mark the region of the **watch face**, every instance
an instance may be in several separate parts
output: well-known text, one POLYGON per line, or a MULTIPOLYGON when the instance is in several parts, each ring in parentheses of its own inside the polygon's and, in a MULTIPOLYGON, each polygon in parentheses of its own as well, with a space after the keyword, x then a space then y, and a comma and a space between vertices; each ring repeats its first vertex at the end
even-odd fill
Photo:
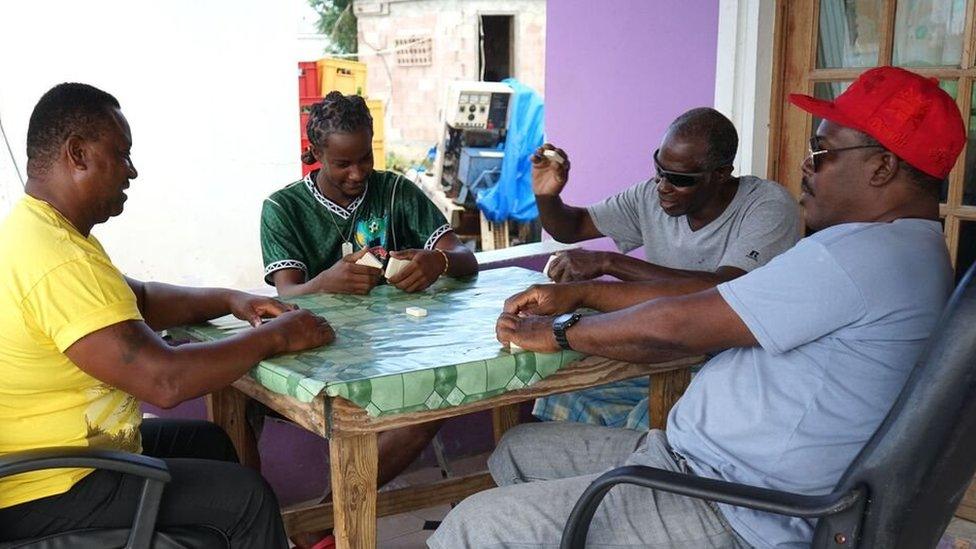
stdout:
POLYGON ((582 316, 578 313, 572 313, 568 314, 564 314, 557 317, 553 320, 553 332, 556 340, 560 347, 566 350, 572 350, 566 337, 566 330, 576 323, 582 316))
POLYGON ((564 329, 567 322, 572 318, 573 314, 568 312, 567 314, 563 314, 555 318, 553 324, 560 329, 564 329))
POLYGON ((577 322, 582 316, 578 313, 569 313, 558 316, 555 320, 553 324, 563 330, 567 329, 577 322))

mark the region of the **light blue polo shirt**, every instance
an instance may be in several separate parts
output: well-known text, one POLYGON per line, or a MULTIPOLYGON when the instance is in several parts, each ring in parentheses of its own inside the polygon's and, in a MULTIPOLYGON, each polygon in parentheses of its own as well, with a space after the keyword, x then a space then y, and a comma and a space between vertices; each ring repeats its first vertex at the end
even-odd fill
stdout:
MULTIPOLYGON (((668 441, 697 475, 808 495, 830 493, 845 470, 878 427, 898 395, 940 315, 953 286, 952 271, 940 225, 933 220, 903 219, 890 223, 851 223, 830 227, 800 241, 795 247, 745 276, 719 286, 717 290, 748 327, 761 346, 727 350, 709 361, 671 412, 667 429, 668 441)), ((725 505, 719 507, 740 536, 757 547, 807 547, 812 539, 814 522, 725 505)))

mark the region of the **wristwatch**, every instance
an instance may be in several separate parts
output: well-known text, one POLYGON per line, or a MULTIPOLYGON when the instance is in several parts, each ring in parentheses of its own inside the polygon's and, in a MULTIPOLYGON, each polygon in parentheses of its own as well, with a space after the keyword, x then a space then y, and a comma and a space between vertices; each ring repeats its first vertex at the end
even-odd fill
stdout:
POLYGON ((555 317, 552 324, 554 337, 562 349, 567 350, 572 350, 570 345, 566 336, 566 331, 580 320, 583 316, 579 313, 568 313, 555 317))

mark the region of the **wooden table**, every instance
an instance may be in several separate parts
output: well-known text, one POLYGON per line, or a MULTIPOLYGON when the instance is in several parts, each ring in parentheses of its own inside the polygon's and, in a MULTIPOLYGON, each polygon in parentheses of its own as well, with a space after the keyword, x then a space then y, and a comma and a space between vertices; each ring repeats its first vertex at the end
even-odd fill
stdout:
POLYGON ((664 428, 668 411, 688 385, 691 367, 702 362, 703 357, 694 357, 657 364, 633 364, 597 357, 586 357, 562 368, 550 376, 527 387, 467 404, 441 409, 373 417, 344 398, 320 395, 310 402, 302 402, 294 397, 270 391, 248 376, 242 378, 229 387, 208 397, 208 410, 211 420, 227 430, 245 466, 260 467, 255 436, 244 414, 249 398, 258 401, 308 430, 329 439, 333 502, 284 510, 283 517, 288 535, 334 527, 338 548, 372 548, 376 546, 376 518, 461 500, 471 494, 493 487, 494 483, 486 472, 446 480, 424 486, 400 489, 377 494, 377 436, 380 432, 491 409, 496 443, 506 430, 517 423, 519 404, 540 397, 642 376, 650 376, 651 428, 664 428))
MULTIPOLYGON (((485 271, 467 280, 441 279, 427 291, 409 295, 388 285, 375 288, 366 296, 315 294, 289 300, 330 320, 338 336, 332 345, 263 361, 231 387, 209 397, 210 418, 229 433, 244 464, 260 468, 255 437, 246 418, 248 399, 256 400, 310 431, 329 439, 334 503, 285 511, 286 530, 292 534, 335 526, 339 547, 375 547, 375 517, 456 501, 493 485, 488 475, 481 474, 443 481, 431 486, 386 492, 376 497, 377 433, 483 410, 493 410, 495 440, 517 421, 518 404, 535 398, 641 376, 652 376, 650 418, 653 427, 663 427, 666 415, 689 382, 689 366, 702 362, 700 357, 652 365, 636 365, 562 351, 555 353, 511 353, 495 340, 495 324, 505 298, 530 285, 549 281, 539 272, 510 267, 485 271), (429 312, 425 318, 405 316, 405 306, 421 306, 429 312)), ((203 340, 217 340, 249 328, 246 323, 226 317, 207 324, 182 328, 175 336, 203 340)))

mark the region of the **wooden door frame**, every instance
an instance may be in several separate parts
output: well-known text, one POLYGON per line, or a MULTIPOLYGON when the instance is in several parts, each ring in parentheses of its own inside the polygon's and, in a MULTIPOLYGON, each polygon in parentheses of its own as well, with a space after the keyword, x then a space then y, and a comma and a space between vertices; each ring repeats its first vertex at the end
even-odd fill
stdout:
MULTIPOLYGON (((788 100, 788 93, 813 94, 815 82, 853 79, 865 69, 816 69, 816 35, 819 18, 819 2, 815 0, 790 0, 777 2, 773 41, 772 91, 770 101, 770 134, 767 171, 771 179, 781 182, 795 196, 799 195, 800 175, 799 167, 805 155, 807 138, 810 134, 812 118, 809 114, 791 105, 788 100), (803 128, 786 136, 785 128, 803 128)), ((917 73, 958 78, 957 102, 968 126, 976 75, 976 0, 968 0, 961 65, 959 69, 933 68, 910 68, 917 73)), ((976 221, 976 205, 963 205, 965 148, 960 155, 949 177, 949 195, 946 203, 940 206, 940 212, 945 221, 945 235, 954 266, 958 257, 960 221, 976 221)), ((895 6, 898 0, 883 0, 884 19, 879 27, 879 65, 891 65, 893 54, 893 35, 895 28, 895 6)), ((976 521, 976 483, 972 483, 966 492, 956 515, 971 521, 976 521)))

